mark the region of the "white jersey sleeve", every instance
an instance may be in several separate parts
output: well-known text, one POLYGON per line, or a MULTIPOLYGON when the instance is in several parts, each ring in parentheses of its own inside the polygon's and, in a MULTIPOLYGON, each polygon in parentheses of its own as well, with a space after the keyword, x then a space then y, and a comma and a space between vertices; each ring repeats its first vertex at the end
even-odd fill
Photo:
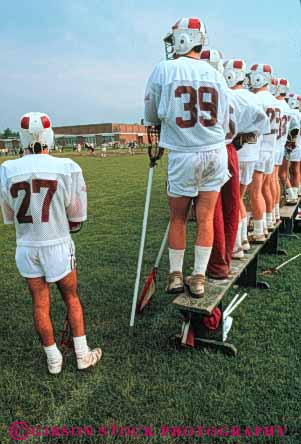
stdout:
POLYGON ((70 164, 71 180, 70 190, 66 204, 66 209, 69 222, 84 222, 87 218, 87 194, 86 185, 82 173, 81 169, 74 161, 70 164))
POLYGON ((225 144, 225 133, 228 129, 229 115, 229 107, 228 88, 222 75, 207 63, 199 60, 185 57, 181 57, 175 60, 162 62, 156 66, 147 84, 145 96, 145 125, 161 123, 160 146, 176 151, 195 152, 222 148, 225 144))
POLYGON ((0 203, 3 219, 4 224, 14 224, 14 212, 10 205, 8 190, 7 184, 6 169, 0 166, 0 203))

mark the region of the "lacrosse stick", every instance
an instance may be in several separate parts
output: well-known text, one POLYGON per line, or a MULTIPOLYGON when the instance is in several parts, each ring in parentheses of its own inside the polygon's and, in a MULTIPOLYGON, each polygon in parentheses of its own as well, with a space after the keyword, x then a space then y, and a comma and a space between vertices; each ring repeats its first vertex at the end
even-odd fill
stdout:
POLYGON ((151 298, 154 294, 156 290, 156 278, 158 271, 159 266, 162 256, 164 252, 167 241, 169 231, 170 223, 168 223, 158 254, 153 268, 151 272, 147 278, 144 286, 140 294, 139 300, 137 306, 137 312, 141 313, 145 307, 150 301, 151 298))
POLYGON ((272 267, 266 270, 259 274, 262 275, 270 275, 278 272, 279 270, 290 262, 294 260, 301 255, 301 253, 300 253, 295 256, 284 262, 278 266, 276 267, 272 267))
POLYGON ((230 315, 246 297, 248 293, 244 293, 239 300, 239 294, 236 295, 227 307, 224 312, 223 317, 223 341, 227 341, 226 340, 231 329, 233 323, 233 319, 230 315))
POLYGON ((242 298, 238 299, 228 310, 228 306, 224 313, 224 320, 226 320, 229 316, 243 301, 247 296, 249 294, 245 293, 240 297, 242 298))
POLYGON ((160 127, 156 126, 150 126, 152 127, 147 127, 148 141, 149 142, 148 153, 150 161, 149 170, 147 190, 146 197, 142 230, 140 244, 138 259, 136 278, 133 297, 131 313, 130 324, 131 329, 134 325, 137 303, 140 280, 142 264, 144 249, 146 234, 147 225, 151 194, 152 184, 154 172, 154 168, 156 165, 156 161, 160 159, 163 154, 164 150, 159 148, 160 127))
POLYGON ((224 319, 226 318, 227 314, 227 313, 231 308, 239 297, 240 295, 238 294, 237 293, 229 304, 224 311, 223 315, 224 319))

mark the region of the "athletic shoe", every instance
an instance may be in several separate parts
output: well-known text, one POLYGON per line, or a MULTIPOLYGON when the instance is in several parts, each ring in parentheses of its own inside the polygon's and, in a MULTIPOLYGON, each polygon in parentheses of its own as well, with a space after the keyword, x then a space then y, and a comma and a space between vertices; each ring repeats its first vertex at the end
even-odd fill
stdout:
POLYGON ((260 235, 255 235, 254 233, 250 233, 249 238, 249 242, 253 244, 264 244, 266 240, 265 236, 264 234, 260 235))
POLYGON ((94 367, 101 358, 102 356, 102 352, 100 348, 96 348, 92 350, 88 349, 90 350, 82 357, 77 359, 77 366, 79 370, 81 370, 86 369, 90 367, 94 367))
POLYGON ((268 228, 266 226, 264 229, 264 234, 265 238, 267 238, 269 234, 268 228))
POLYGON ((242 247, 243 251, 249 251, 251 247, 248 241, 249 240, 243 240, 242 243, 242 247))
POLYGON ((52 375, 58 374, 62 371, 63 359, 63 357, 60 351, 59 350, 59 355, 57 358, 53 359, 47 359, 48 370, 50 374, 54 374, 52 375))
POLYGON ((272 223, 271 223, 267 225, 267 228, 268 232, 273 232, 275 228, 274 224, 272 223))
POLYGON ((295 198, 289 199, 287 198, 285 203, 287 204, 285 205, 293 206, 291 205, 296 205, 298 201, 299 200, 295 198))
POLYGON ((176 271, 169 274, 168 284, 166 288, 166 292, 169 294, 176 294, 183 293, 184 291, 183 273, 176 271))
POLYGON ((244 258, 244 251, 242 247, 239 247, 238 249, 232 252, 232 259, 237 259, 239 260, 244 258))
POLYGON ((204 293, 204 289, 205 277, 203 274, 198 274, 194 275, 188 276, 185 279, 185 284, 188 286, 191 296, 196 297, 194 298, 199 298, 203 297, 204 293))

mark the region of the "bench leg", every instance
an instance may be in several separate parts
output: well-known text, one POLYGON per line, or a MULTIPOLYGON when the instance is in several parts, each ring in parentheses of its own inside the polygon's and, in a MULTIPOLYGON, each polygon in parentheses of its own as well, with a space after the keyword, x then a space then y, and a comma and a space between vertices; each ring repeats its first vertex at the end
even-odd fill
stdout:
POLYGON ((270 286, 267 282, 263 281, 258 281, 257 277, 258 269, 258 255, 257 253, 244 270, 241 275, 237 281, 237 285, 244 287, 250 287, 262 289, 268 289, 271 287, 270 286))
POLYGON ((270 237, 264 246, 261 251, 262 254, 267 254, 284 255, 288 255, 286 251, 278 248, 279 242, 279 228, 277 228, 271 235, 270 237))
POLYGON ((237 356, 237 350, 233 344, 223 341, 223 312, 222 303, 218 306, 222 313, 222 317, 219 326, 216 330, 210 330, 201 322, 202 316, 195 313, 185 311, 181 311, 182 317, 182 329, 181 333, 176 335, 175 342, 177 349, 187 348, 191 348, 193 347, 199 350, 210 348, 224 353, 230 356, 237 356), (193 329, 193 341, 191 341, 191 329, 193 329))

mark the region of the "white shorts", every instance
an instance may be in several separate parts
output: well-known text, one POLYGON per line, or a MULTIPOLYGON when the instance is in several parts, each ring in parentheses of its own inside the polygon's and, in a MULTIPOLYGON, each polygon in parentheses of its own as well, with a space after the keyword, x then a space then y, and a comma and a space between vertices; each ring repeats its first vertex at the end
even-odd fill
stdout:
POLYGON ((254 161, 239 161, 239 172, 240 184, 247 186, 248 185, 252 182, 253 175, 255 167, 256 162, 254 161))
POLYGON ((284 150, 280 151, 275 151, 274 161, 275 165, 280 166, 281 166, 283 161, 284 155, 284 150))
POLYGON ((228 171, 228 158, 226 147, 222 149, 192 153, 169 151, 168 160, 168 171, 167 194, 172 197, 186 196, 191 197, 196 197, 200 191, 214 191, 219 192, 222 185, 229 179, 230 175, 228 171))
POLYGON ((17 246, 16 253, 16 264, 20 274, 26 278, 30 278, 45 277, 46 282, 57 282, 69 274, 72 270, 76 268, 75 247, 73 240, 71 239, 68 241, 57 245, 38 247, 17 246))
POLYGON ((267 174, 272 174, 272 173, 274 169, 274 153, 269 151, 261 151, 260 154, 259 160, 256 161, 255 167, 255 171, 258 171, 267 174))
POLYGON ((290 155, 287 157, 286 157, 288 161, 296 162, 301 161, 301 148, 298 147, 291 151, 290 155))

